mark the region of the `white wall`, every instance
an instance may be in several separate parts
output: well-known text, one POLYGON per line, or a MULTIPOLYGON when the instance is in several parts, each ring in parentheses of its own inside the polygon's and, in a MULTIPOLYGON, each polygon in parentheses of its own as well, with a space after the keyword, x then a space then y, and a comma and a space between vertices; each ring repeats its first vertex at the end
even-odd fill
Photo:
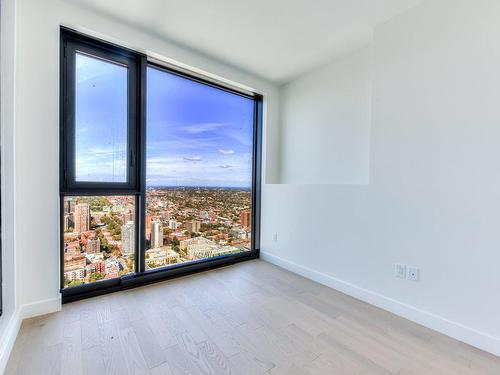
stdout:
POLYGON ((17 284, 15 271, 16 261, 14 226, 15 217, 14 202, 15 191, 14 184, 14 88, 15 66, 15 2, 11 0, 0 0, 0 6, 1 24, 0 39, 0 94, 1 104, 0 108, 1 140, 1 169, 2 173, 1 190, 2 207, 1 214, 2 236, 2 265, 3 313, 0 319, 0 374, 7 361, 7 355, 15 340, 15 334, 19 327, 20 322, 17 315, 18 306, 16 296, 16 288, 17 284))
MULTIPOLYGON (((370 181, 369 185, 343 186, 336 184, 279 184, 270 186, 263 202, 267 214, 264 218, 262 246, 265 258, 467 342, 500 355, 500 57, 500 3, 496 0, 433 0, 376 27, 372 49, 372 112, 370 158, 370 181), (417 283, 394 278, 394 265, 397 261, 421 268, 421 281, 417 283), (278 243, 271 240, 274 232, 278 233, 278 243)), ((289 163, 301 157, 288 158, 288 150, 301 150, 318 156, 314 142, 305 151, 301 147, 306 132, 319 132, 315 137, 330 136, 330 130, 303 120, 300 125, 285 123, 283 170, 285 177, 303 172, 289 163)), ((336 159, 335 151, 324 149, 321 159, 336 159)), ((332 121, 332 127, 353 125, 348 122, 333 122, 336 113, 323 122, 332 121)), ((318 117, 315 106, 310 106, 310 114, 301 114, 304 119, 318 117)), ((324 77, 333 87, 339 83, 333 75, 324 77)), ((359 108, 350 107, 351 111, 366 111, 362 101, 359 108)), ((323 176, 313 176, 314 181, 322 181, 323 176)), ((353 113, 344 118, 355 119, 353 113)), ((317 89, 324 92, 324 83, 317 89)))
MULTIPOLYGON (((265 130, 265 141, 277 144, 278 126, 276 107, 278 103, 276 87, 243 72, 167 42, 120 23, 59 0, 18 0, 17 31, 17 83, 16 132, 17 240, 19 284, 19 299, 26 317, 59 308, 59 195, 58 190, 59 162, 59 24, 66 25, 147 53, 158 58, 167 58, 243 85, 264 94, 266 115, 265 130)), ((278 150, 274 147, 264 154, 265 176, 267 181, 275 180, 278 150)))
POLYGON ((370 110, 371 88, 370 72, 371 64, 370 48, 366 47, 349 56, 307 74, 282 87, 280 98, 281 102, 282 142, 281 159, 287 161, 282 164, 281 183, 325 184, 365 184, 369 182, 369 156, 371 115, 370 110))

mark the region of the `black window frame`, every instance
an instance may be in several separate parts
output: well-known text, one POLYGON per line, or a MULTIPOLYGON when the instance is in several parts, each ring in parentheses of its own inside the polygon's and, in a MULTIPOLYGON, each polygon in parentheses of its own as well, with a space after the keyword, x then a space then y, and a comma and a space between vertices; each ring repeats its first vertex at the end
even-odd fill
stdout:
MULTIPOLYGON (((3 314, 3 266, 2 262, 3 252, 3 243, 2 239, 3 235, 2 226, 2 214, 1 216, 2 208, 2 200, 3 202, 1 191, 1 187, 0 190, 0 318, 3 314)), ((0 186, 3 179, 2 161, 0 158, 0 186)))
POLYGON ((60 183, 62 192, 87 192, 96 191, 133 192, 139 192, 139 157, 138 153, 139 141, 137 135, 139 131, 139 119, 141 108, 138 86, 141 82, 140 68, 142 60, 145 56, 130 50, 76 33, 67 29, 61 29, 61 53, 62 57, 61 74, 61 91, 62 95, 61 112, 63 126, 61 126, 61 139, 65 141, 61 143, 61 166, 63 173, 60 183), (128 94, 127 149, 127 182, 76 181, 75 174, 75 127, 75 63, 74 59, 76 52, 126 67, 128 72, 128 94))
POLYGON ((65 27, 61 27, 60 34, 61 45, 60 56, 60 248, 60 289, 63 303, 130 288, 252 259, 258 258, 260 253, 260 207, 261 195, 263 98, 260 94, 246 92, 184 70, 154 61, 150 61, 146 55, 105 41, 94 38, 65 27), (147 72, 148 66, 160 70, 254 100, 254 115, 252 173, 252 217, 251 250, 239 253, 163 267, 151 270, 145 270, 145 259, 146 241, 144 228, 146 213, 146 99, 147 72), (128 162, 130 179, 127 183, 105 182, 74 182, 74 106, 74 54, 76 50, 111 61, 129 64, 129 143, 128 162), (90 196, 135 195, 135 228, 136 240, 135 273, 111 279, 68 288, 64 288, 64 198, 70 196, 90 196))

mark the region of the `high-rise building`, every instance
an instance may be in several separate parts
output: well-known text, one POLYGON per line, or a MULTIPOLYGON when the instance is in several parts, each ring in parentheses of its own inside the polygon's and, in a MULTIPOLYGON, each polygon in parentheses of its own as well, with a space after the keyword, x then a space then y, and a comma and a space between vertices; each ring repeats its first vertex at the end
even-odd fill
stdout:
POLYGON ((86 251, 89 254, 96 254, 100 253, 100 239, 98 238, 90 238, 87 240, 86 251))
POLYGON ((122 246, 122 250, 124 255, 129 255, 134 253, 135 249, 135 228, 134 223, 133 221, 129 221, 121 227, 122 246))
POLYGON ((64 201, 64 212, 65 214, 69 214, 73 212, 74 206, 74 202, 69 198, 64 201))
POLYGON ((249 211, 245 211, 240 214, 240 222, 243 227, 247 227, 247 228, 251 226, 251 212, 249 211))
POLYGON ((64 217, 64 229, 65 233, 69 228, 74 228, 73 214, 65 214, 64 217))
POLYGON ((88 203, 79 203, 74 206, 74 230, 77 232, 84 232, 89 230, 90 226, 90 207, 88 203))
POLYGON ((177 230, 177 221, 175 220, 170 220, 169 223, 169 228, 173 230, 177 230))
POLYGON ((152 221, 151 224, 151 248, 158 248, 162 246, 163 246, 163 229, 160 222, 158 221, 152 221))
POLYGON ((186 230, 189 232, 199 232, 200 230, 201 223, 198 221, 191 221, 186 223, 186 230))
POLYGON ((151 227, 152 217, 150 214, 146 214, 145 223, 145 227, 146 239, 149 240, 150 240, 151 236, 151 227))
POLYGON ((127 209, 122 215, 122 220, 124 224, 130 221, 134 221, 134 213, 131 209, 127 209))

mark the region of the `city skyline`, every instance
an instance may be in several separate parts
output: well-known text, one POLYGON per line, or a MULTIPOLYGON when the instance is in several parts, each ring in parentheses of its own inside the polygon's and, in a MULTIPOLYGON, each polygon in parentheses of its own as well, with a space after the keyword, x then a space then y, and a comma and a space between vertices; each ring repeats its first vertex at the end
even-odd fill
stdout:
MULTIPOLYGON (((225 188, 168 188, 148 189, 145 223, 143 227, 146 237, 146 250, 144 256, 146 269, 151 269, 238 253, 251 250, 252 221, 251 191, 247 189, 225 188)), ((136 198, 130 194, 121 196, 84 196, 64 197, 64 283, 66 287, 71 287, 119 277, 134 272, 137 247, 137 229, 135 221, 136 198)))
POLYGON ((145 188, 148 189, 159 189, 163 188, 167 189, 171 188, 180 189, 194 189, 198 188, 209 189, 225 189, 246 190, 251 190, 251 186, 214 186, 194 185, 190 186, 184 185, 176 185, 172 186, 164 185, 149 185, 145 188))

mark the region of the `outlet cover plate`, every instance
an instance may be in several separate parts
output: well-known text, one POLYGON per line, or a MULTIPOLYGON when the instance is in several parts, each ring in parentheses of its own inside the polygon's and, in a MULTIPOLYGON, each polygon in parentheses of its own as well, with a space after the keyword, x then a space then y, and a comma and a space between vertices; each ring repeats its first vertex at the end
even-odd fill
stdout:
POLYGON ((395 276, 402 279, 406 279, 407 273, 407 269, 406 265, 398 263, 396 263, 395 266, 395 276))
POLYGON ((419 281, 420 277, 420 273, 418 268, 416 267, 408 267, 408 273, 407 278, 412 281, 417 282, 419 281))

